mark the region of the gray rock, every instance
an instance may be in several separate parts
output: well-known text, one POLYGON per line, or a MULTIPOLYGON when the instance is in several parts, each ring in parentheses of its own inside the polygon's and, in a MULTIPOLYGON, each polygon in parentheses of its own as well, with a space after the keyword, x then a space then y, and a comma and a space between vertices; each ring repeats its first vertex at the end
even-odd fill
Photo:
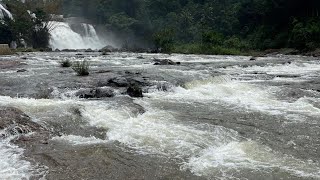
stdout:
POLYGON ((94 98, 96 93, 95 94, 95 89, 83 89, 79 90, 76 94, 76 96, 78 96, 80 98, 86 98, 84 99, 94 98))
POLYGON ((110 84, 118 87, 128 87, 130 83, 129 82, 126 78, 122 77, 115 77, 117 78, 113 78, 108 81, 110 84))
POLYGON ((143 97, 142 91, 141 87, 140 87, 137 85, 131 85, 127 90, 127 94, 132 97, 143 97))
POLYGON ((31 121, 30 117, 23 113, 23 112, 16 108, 10 107, 0 107, 0 129, 5 130, 3 134, 1 134, 1 137, 4 137, 12 135, 25 134, 32 132, 39 132, 44 130, 44 128, 38 124, 32 121, 31 121))
POLYGON ((90 47, 89 49, 86 49, 85 52, 94 52, 94 49, 93 51, 90 47))
POLYGON ((254 61, 257 60, 257 57, 254 57, 254 56, 250 58, 250 61, 254 61))
POLYGON ((19 73, 26 72, 28 71, 25 69, 21 69, 16 71, 19 73))
POLYGON ((102 55, 104 56, 111 55, 107 52, 102 52, 101 56, 102 55))
POLYGON ((77 92, 76 95, 77 96, 81 98, 89 99, 92 98, 99 98, 114 97, 115 95, 114 91, 110 88, 90 88, 88 89, 82 89, 77 92))
POLYGON ((101 52, 105 52, 105 53, 109 52, 113 52, 117 50, 117 49, 110 45, 109 45, 107 46, 106 46, 99 51, 101 52))
POLYGON ((155 61, 154 65, 173 65, 182 64, 179 62, 177 63, 169 59, 154 59, 154 63, 155 61))
POLYGON ((97 98, 111 97, 115 96, 115 94, 113 90, 114 89, 108 88, 96 88, 96 94, 95 94, 97 98))

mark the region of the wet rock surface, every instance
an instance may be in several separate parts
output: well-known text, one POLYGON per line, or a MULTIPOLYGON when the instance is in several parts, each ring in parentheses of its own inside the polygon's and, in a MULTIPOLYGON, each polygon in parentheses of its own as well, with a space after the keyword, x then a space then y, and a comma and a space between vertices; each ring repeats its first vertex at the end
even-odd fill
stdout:
POLYGON ((1 59, 0 57, 0 69, 7 69, 20 67, 24 65, 22 62, 23 61, 17 60, 11 60, 1 59))
POLYGON ((83 98, 87 99, 92 98, 106 98, 115 96, 114 90, 110 88, 103 88, 99 87, 101 88, 82 89, 77 92, 76 91, 76 96, 80 97, 78 98, 83 98))
POLYGON ((169 59, 154 59, 154 63, 155 61, 154 65, 179 65, 182 63, 178 62, 175 62, 169 59))
MULTIPOLYGON (((153 142, 152 136, 145 136, 154 133, 159 139, 169 137, 171 148, 178 150, 189 150, 182 145, 196 143, 188 136, 176 140, 171 131, 161 135, 157 134, 171 128, 184 127, 182 132, 200 130, 206 132, 208 127, 217 126, 236 131, 241 136, 240 141, 249 140, 271 149, 270 153, 280 153, 283 157, 291 156, 305 162, 319 163, 320 145, 319 103, 320 91, 319 70, 311 66, 318 66, 316 59, 297 56, 288 56, 260 57, 252 60, 248 57, 241 57, 217 56, 182 56, 157 55, 118 54, 110 52, 109 56, 102 56, 97 52, 81 53, 81 58, 89 58, 92 68, 89 77, 79 77, 69 68, 59 68, 59 61, 63 58, 69 58, 73 61, 80 58, 79 52, 71 53, 55 52, 47 54, 35 54, 23 55, 23 61, 0 60, 0 69, 3 76, 0 80, 0 95, 13 97, 10 103, 0 102, 0 129, 12 127, 10 132, 17 132, 22 135, 14 142, 25 149, 25 158, 34 164, 41 164, 48 167, 47 179, 214 179, 218 177, 204 175, 200 177, 188 171, 181 170, 181 165, 189 161, 190 156, 180 158, 165 154, 172 149, 166 149, 162 144, 153 142), (159 148, 160 153, 139 153, 145 150, 122 143, 126 139, 149 143, 147 147, 159 148), (95 139, 104 143, 73 144, 63 137, 95 139), (140 134, 128 132, 122 136, 113 134, 115 129, 124 126, 123 132, 138 128, 140 134), (24 98, 30 105, 17 101, 16 97, 24 98), (181 142, 181 146, 175 146, 175 142, 181 142), (16 73, 23 68, 28 71, 16 73), (168 122, 173 124, 163 129, 168 122), (154 66, 155 62, 164 66, 154 66), (181 65, 176 66, 178 61, 182 61, 181 65), (297 72, 289 70, 296 67, 297 72), (24 113, 18 108, 23 106, 24 113), (154 121, 159 124, 147 124, 154 121), (154 58, 162 61, 154 62, 154 58), (306 72, 298 72, 299 68, 306 72), (136 124, 142 121, 146 124, 136 124), (314 64, 309 67, 309 62, 314 64)), ((276 165, 270 169, 247 169, 241 167, 232 171, 237 178, 258 179, 272 178, 277 179, 310 179, 287 171, 276 165)), ((235 154, 241 156, 245 148, 230 155, 232 163, 238 163, 235 154)), ((191 147, 207 149, 206 145, 197 144, 191 147)), ((193 151, 197 154, 194 158, 199 158, 204 152, 193 151)), ((218 168, 226 157, 222 156, 221 162, 215 164, 218 168)), ((228 169, 227 164, 223 164, 222 169, 228 169)), ((208 174, 213 173, 220 174, 211 169, 208 174)), ((231 150, 217 153, 223 155, 231 150)), ((250 148, 250 153, 259 150, 250 148)), ((245 159, 245 164, 252 161, 245 159)))
MULTIPOLYGON (((40 163, 48 168, 45 179, 111 179, 158 179, 204 179, 196 176, 188 172, 181 171, 174 160, 169 160, 164 157, 148 155, 139 155, 135 154, 133 149, 129 149, 116 142, 110 142, 105 144, 75 145, 65 142, 61 142, 50 139, 54 136, 58 137, 68 133, 85 137, 93 137, 104 140, 106 131, 105 129, 93 128, 89 126, 83 121, 81 122, 81 113, 76 111, 72 112, 77 116, 74 121, 67 118, 62 121, 70 121, 70 124, 64 122, 64 127, 58 128, 63 123, 58 121, 47 122, 46 126, 51 129, 55 129, 60 135, 48 131, 40 125, 32 121, 28 116, 18 109, 10 107, 0 107, 0 129, 7 128, 13 125, 17 127, 24 128, 29 131, 19 132, 19 136, 13 142, 26 149, 24 154, 29 162, 40 163), (27 136, 26 135, 32 132, 32 134, 27 136), (79 126, 79 120, 81 125, 83 126, 79 126)), ((137 107, 138 113, 141 113, 141 107, 137 107)), ((41 177, 35 176, 30 179, 37 179, 41 177)))
POLYGON ((30 132, 39 132, 44 131, 44 128, 38 124, 34 122, 32 122, 29 116, 24 113, 20 110, 16 108, 10 107, 0 107, 0 129, 4 129, 12 127, 16 127, 17 133, 22 134, 26 134, 30 132))
POLYGON ((54 135, 56 135, 55 133, 49 130, 43 126, 37 123, 32 121, 30 117, 20 110, 16 108, 12 107, 6 107, 0 106, 0 130, 2 130, 1 134, 1 138, 8 138, 12 136, 16 137, 11 140, 11 141, 16 144, 22 147, 34 146, 38 146, 43 144, 47 144, 48 140, 54 135))
POLYGON ((132 97, 143 97, 142 89, 137 85, 130 85, 132 86, 128 87, 127 92, 128 95, 132 97))
POLYGON ((188 172, 183 172, 172 162, 163 158, 150 156, 148 155, 144 156, 136 155, 128 150, 127 151, 117 145, 113 144, 82 146, 74 146, 57 142, 50 141, 48 145, 35 146, 28 148, 26 154, 28 155, 37 161, 46 164, 50 169, 49 173, 45 178, 49 180, 62 179, 140 179, 196 179, 202 179, 204 178, 197 177, 188 172))

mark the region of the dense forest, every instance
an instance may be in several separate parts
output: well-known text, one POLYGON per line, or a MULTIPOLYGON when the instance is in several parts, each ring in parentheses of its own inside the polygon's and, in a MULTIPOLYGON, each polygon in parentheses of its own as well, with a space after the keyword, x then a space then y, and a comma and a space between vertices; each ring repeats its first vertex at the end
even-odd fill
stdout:
MULTIPOLYGON (((83 17, 88 19, 92 22, 103 26, 109 30, 115 33, 126 42, 130 42, 131 47, 136 45, 131 40, 133 36, 137 41, 146 42, 166 52, 204 53, 215 54, 217 53, 234 54, 252 49, 255 50, 260 50, 282 48, 294 48, 302 51, 316 49, 320 44, 320 20, 319 18, 320 0, 89 0, 59 0, 60 5, 59 13, 63 13, 65 17, 83 17)), ((124 42, 124 46, 128 45, 124 42)))
POLYGON ((301 50, 309 50, 319 47, 320 39, 320 20, 319 16, 320 4, 320 0, 89 0, 65 0, 63 4, 63 11, 66 16, 84 16, 115 31, 136 36, 153 42, 158 47, 162 47, 166 52, 171 50, 192 52, 213 53, 217 51, 229 50, 238 51, 252 49, 260 50, 289 47, 301 50))

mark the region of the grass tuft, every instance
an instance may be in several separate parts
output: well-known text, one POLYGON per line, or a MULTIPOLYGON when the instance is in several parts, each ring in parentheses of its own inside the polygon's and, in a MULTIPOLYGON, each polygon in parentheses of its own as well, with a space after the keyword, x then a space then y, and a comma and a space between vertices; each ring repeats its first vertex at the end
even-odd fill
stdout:
POLYGON ((88 76, 89 74, 89 62, 88 62, 85 60, 84 60, 80 62, 78 61, 74 63, 73 64, 72 69, 76 72, 78 76, 88 76))
POLYGON ((60 62, 61 67, 71 67, 72 65, 71 61, 68 59, 66 60, 64 60, 60 62))

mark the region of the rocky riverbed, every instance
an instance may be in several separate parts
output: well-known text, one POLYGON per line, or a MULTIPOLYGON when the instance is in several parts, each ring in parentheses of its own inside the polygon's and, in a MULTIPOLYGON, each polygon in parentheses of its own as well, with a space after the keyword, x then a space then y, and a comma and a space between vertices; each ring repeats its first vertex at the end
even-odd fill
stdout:
POLYGON ((313 57, 275 55, 250 60, 250 57, 238 56, 172 55, 155 54, 113 53, 103 56, 98 53, 49 52, 51 53, 32 53, 0 57, 0 126, 1 130, 0 153, 4 160, 0 165, 0 174, 7 179, 190 179, 320 179, 320 77, 320 61, 313 57), (62 68, 59 63, 64 60, 77 61, 87 60, 90 64, 90 76, 79 76, 70 68, 62 68))

